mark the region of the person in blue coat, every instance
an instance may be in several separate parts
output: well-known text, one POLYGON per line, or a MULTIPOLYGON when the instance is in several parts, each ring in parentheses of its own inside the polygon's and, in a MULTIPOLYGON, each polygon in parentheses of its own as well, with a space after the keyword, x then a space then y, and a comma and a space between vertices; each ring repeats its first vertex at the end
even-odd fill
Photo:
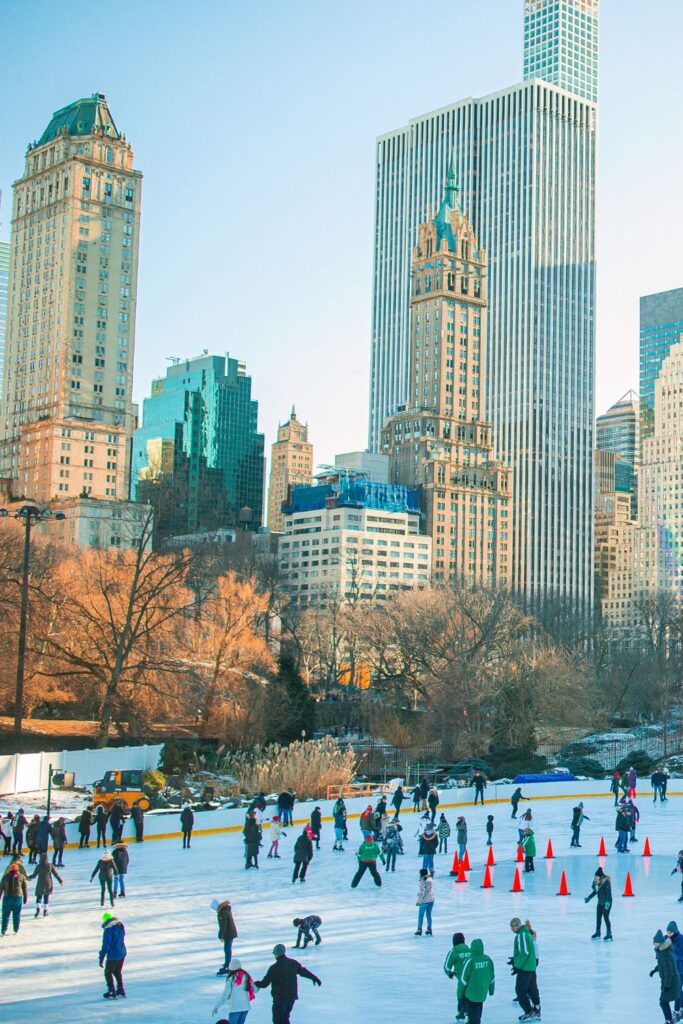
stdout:
POLYGON ((103 994, 104 998, 126 997, 122 975, 123 965, 127 952, 125 944, 125 928, 122 922, 109 913, 104 913, 102 919, 103 938, 99 956, 99 965, 104 968, 105 980, 107 984, 107 991, 103 994))
MULTIPOLYGON (((676 921, 672 921, 667 925, 666 934, 671 941, 673 949, 674 956, 681 980, 683 981, 683 936, 679 931, 676 921)), ((678 1012, 683 1009, 683 992, 680 991, 675 1003, 674 1009, 678 1012)))

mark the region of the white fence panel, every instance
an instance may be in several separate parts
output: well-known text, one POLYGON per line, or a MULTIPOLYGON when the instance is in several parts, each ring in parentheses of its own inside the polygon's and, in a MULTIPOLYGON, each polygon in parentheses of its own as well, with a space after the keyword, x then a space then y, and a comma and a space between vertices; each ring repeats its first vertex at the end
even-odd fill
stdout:
POLYGON ((61 769, 75 772, 77 786, 88 786, 101 778, 108 769, 142 769, 157 767, 163 744, 68 751, 58 751, 0 756, 0 795, 16 794, 46 789, 49 766, 54 770, 61 769))

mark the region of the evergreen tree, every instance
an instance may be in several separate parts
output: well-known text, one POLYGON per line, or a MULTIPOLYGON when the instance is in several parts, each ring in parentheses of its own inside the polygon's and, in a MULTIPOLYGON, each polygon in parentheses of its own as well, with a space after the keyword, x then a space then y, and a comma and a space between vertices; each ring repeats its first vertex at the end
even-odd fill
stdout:
POLYGON ((292 654, 285 651, 280 656, 278 663, 278 672, 270 687, 269 694, 270 723, 269 737, 273 742, 287 743, 300 739, 304 731, 307 739, 311 738, 315 728, 315 702, 302 678, 296 661, 292 654))

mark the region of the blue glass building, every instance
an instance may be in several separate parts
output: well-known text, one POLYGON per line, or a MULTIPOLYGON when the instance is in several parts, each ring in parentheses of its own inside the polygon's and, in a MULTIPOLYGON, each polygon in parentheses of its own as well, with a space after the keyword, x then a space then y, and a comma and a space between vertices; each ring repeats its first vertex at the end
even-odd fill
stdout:
POLYGON ((205 355, 169 366, 165 377, 153 381, 151 396, 143 401, 142 425, 134 433, 131 488, 133 500, 150 502, 155 509, 157 543, 170 536, 238 526, 255 531, 262 525, 265 463, 264 456, 264 435, 257 430, 258 404, 251 396, 251 379, 246 373, 246 365, 234 358, 205 355))
POLYGON ((640 377, 640 441, 653 435, 654 429, 654 407, 655 385, 663 363, 673 345, 680 341, 683 333, 683 287, 674 290, 643 296, 640 300, 640 342, 639 355, 640 377))

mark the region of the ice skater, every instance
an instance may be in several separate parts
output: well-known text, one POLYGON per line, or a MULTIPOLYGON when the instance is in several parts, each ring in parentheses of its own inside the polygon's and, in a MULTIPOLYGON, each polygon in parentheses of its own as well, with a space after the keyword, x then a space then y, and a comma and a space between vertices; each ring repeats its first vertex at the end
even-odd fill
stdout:
POLYGON ((519 918, 515 916, 510 923, 510 927, 514 934, 513 953, 509 962, 512 967, 512 972, 516 979, 515 987, 516 997, 523 1011, 519 1021, 528 1021, 540 1019, 540 996, 538 990, 536 973, 537 961, 535 942, 528 922, 523 924, 519 918))
POLYGON ((36 898, 35 918, 40 917, 41 901, 43 905, 43 917, 48 916, 48 906, 50 897, 54 890, 53 876, 63 886, 63 880, 57 871, 55 866, 49 862, 48 852, 40 853, 40 859, 33 872, 29 877, 29 880, 37 879, 35 894, 36 898))
POLYGON ((312 834, 312 839, 315 843, 317 851, 320 849, 320 841, 322 825, 322 815, 320 806, 316 806, 311 814, 310 821, 310 826, 312 834))
POLYGON ((20 808, 15 815, 12 821, 12 854, 21 854, 24 842, 24 831, 28 825, 28 821, 25 816, 24 809, 20 808))
POLYGON ((118 873, 117 869, 112 856, 109 852, 105 851, 101 856, 94 868, 90 880, 91 883, 98 874, 101 891, 101 906, 104 906, 105 900, 105 893, 109 894, 110 904, 113 908, 115 899, 113 889, 113 879, 118 873))
POLYGON ((322 984, 321 980, 297 961, 286 956, 286 950, 284 945, 278 944, 272 949, 275 962, 269 969, 263 979, 255 982, 256 988, 264 988, 271 987, 273 1004, 272 1024, 290 1024, 290 1016, 298 996, 298 989, 297 978, 302 977, 309 979, 318 987, 322 984))
POLYGON ((671 1003, 676 1001, 680 997, 681 987, 681 980, 675 958, 671 940, 659 929, 652 938, 656 957, 656 965, 650 973, 650 977, 659 972, 660 980, 660 994, 659 1005, 668 1024, 673 1024, 673 1017, 671 1009, 671 1003))
POLYGON ((468 840, 468 831, 465 816, 459 816, 456 821, 456 840, 458 847, 458 856, 461 861, 464 858, 468 840))
POLYGON ((405 794, 401 784, 399 784, 394 793, 392 799, 391 804, 394 809, 396 818, 400 817, 400 811, 405 798, 405 794))
POLYGON ((511 818, 516 819, 517 817, 518 807, 521 800, 528 800, 529 798, 523 796, 521 787, 518 787, 513 793, 510 800, 512 808, 511 818))
POLYGON ((224 963, 217 972, 218 976, 227 975, 232 957, 232 951, 234 940, 239 936, 233 916, 231 902, 227 898, 221 901, 215 899, 210 903, 211 909, 216 912, 218 927, 218 938, 223 943, 224 963))
POLYGON ((426 915, 427 924, 426 935, 430 936, 433 934, 432 929, 432 914, 435 898, 434 885, 433 878, 427 869, 421 868, 419 874, 418 892, 416 902, 418 909, 418 915, 417 928, 415 935, 421 936, 423 923, 426 915))
POLYGON ((144 841, 144 812, 139 802, 136 802, 131 811, 131 819, 133 823, 135 831, 135 839, 136 843, 140 843, 144 841))
POLYGON ((28 864, 33 866, 37 861, 37 854, 38 832, 40 821, 39 815, 35 814, 29 824, 26 830, 26 842, 29 852, 28 864))
POLYGON ((572 837, 570 847, 580 848, 580 830, 584 820, 591 820, 584 812, 583 807, 583 802, 579 802, 577 806, 572 809, 572 818, 570 827, 572 832, 572 837))
POLYGON ((526 828, 523 835, 522 844, 524 855, 525 873, 535 872, 534 860, 536 853, 536 845, 534 831, 530 828, 526 828))
POLYGON ((94 821, 96 829, 96 842, 98 850, 101 844, 106 849, 107 845, 106 828, 107 830, 108 816, 106 810, 103 804, 98 804, 95 814, 94 821))
POLYGON ((676 866, 672 869, 671 874, 672 876, 680 872, 682 876, 681 881, 681 894, 678 899, 678 902, 683 902, 683 849, 678 851, 676 866))
POLYGON ((221 1006, 227 1004, 228 1024, 244 1024, 255 996, 254 982, 248 972, 244 970, 239 959, 232 958, 227 969, 225 986, 220 1000, 213 1009, 213 1014, 217 1015, 221 1006))
POLYGON ((125 843, 119 841, 112 849, 112 856, 117 873, 114 877, 113 884, 113 893, 115 897, 119 895, 124 898, 126 897, 125 885, 130 859, 128 850, 125 843))
MULTIPOLYGON (((450 979, 456 978, 458 983, 457 989, 460 990, 460 983, 465 964, 471 955, 470 947, 465 942, 465 935, 461 932, 455 932, 452 937, 452 947, 449 951, 444 962, 444 971, 450 979)), ((457 1007, 456 1020, 464 1020, 467 1016, 464 999, 461 995, 457 995, 457 1007)))
POLYGON ((431 821, 434 825, 437 808, 440 802, 438 790, 436 786, 432 786, 429 791, 427 800, 429 808, 431 821))
POLYGON ((313 858, 313 842, 305 828, 295 842, 293 859, 294 863, 294 868, 292 880, 292 884, 296 883, 297 877, 302 884, 305 880, 307 871, 309 864, 313 858))
POLYGON ((472 783, 475 789, 474 805, 477 805, 478 799, 484 806, 484 792, 487 784, 486 779, 479 771, 474 771, 472 783))
POLYGON ((368 805, 364 811, 360 814, 359 821, 359 826, 364 839, 367 835, 374 836, 375 818, 374 810, 371 805, 368 805))
POLYGON ((125 824, 126 818, 124 806, 121 800, 115 800, 109 815, 109 822, 111 827, 112 837, 112 845, 121 841, 123 830, 125 824))
POLYGON ((420 785, 416 785, 413 789, 411 794, 412 798, 413 806, 413 813, 420 811, 421 797, 421 790, 420 785))
POLYGON ((402 843, 398 829, 398 822, 396 818, 394 821, 387 826, 383 839, 382 850, 385 855, 385 871, 395 871, 396 861, 397 856, 402 850, 402 843))
POLYGON ((427 869, 430 874, 434 875, 434 857, 437 851, 439 841, 437 833, 432 824, 428 822, 420 838, 419 853, 422 857, 422 868, 427 869))
MULTIPOLYGON (((670 921, 667 926, 666 931, 666 935, 672 944, 675 959, 682 985, 683 987, 683 936, 679 931, 676 921, 670 921)), ((674 1020, 680 1020, 683 1015, 683 994, 680 990, 674 1005, 674 1020)))
POLYGON ((378 858, 385 864, 385 858, 379 846, 371 835, 367 835, 357 852, 358 868, 351 883, 351 888, 356 888, 360 881, 366 871, 370 872, 377 887, 381 887, 382 883, 381 877, 378 872, 376 862, 378 858))
POLYGON ((254 868, 258 869, 258 855, 261 843, 261 830, 257 820, 256 813, 253 811, 248 813, 243 830, 243 835, 245 850, 245 871, 254 868))
POLYGON ((271 841, 271 845, 267 857, 269 859, 280 859, 279 850, 279 840, 286 835, 277 815, 272 818, 269 831, 269 836, 271 841))
POLYGON ((63 867, 63 853, 66 843, 67 838, 65 820, 63 817, 59 817, 53 826, 53 832, 52 836, 53 842, 53 854, 52 863, 58 867, 63 867))
POLYGON ((1 933, 4 937, 7 933, 10 915, 12 919, 13 930, 15 934, 19 931, 22 907, 28 902, 28 890, 26 877, 20 870, 17 862, 12 862, 8 867, 0 884, 0 891, 2 895, 1 916, 1 933))
POLYGON ((487 996, 495 994, 495 971, 493 961, 484 951, 484 942, 480 939, 474 939, 471 944, 470 955, 464 965, 461 978, 458 987, 458 999, 462 999, 468 1019, 468 1024, 480 1024, 482 1018, 483 1006, 487 996))
POLYGON ((79 820, 79 825, 78 829, 80 838, 79 843, 79 849, 89 848, 90 836, 92 821, 92 812, 90 808, 85 808, 81 813, 79 820))
POLYGON ((491 847, 492 843, 492 837, 494 830, 494 817, 491 813, 487 817, 486 827, 487 839, 486 845, 491 847))
POLYGON ((442 811, 437 828, 437 834, 439 838, 439 843, 438 852, 439 854, 448 852, 448 838, 450 837, 451 831, 450 825, 443 812, 442 811))
POLYGON ((333 851, 344 852, 343 842, 346 837, 346 808, 343 799, 339 798, 336 802, 333 809, 333 814, 335 841, 333 851))
POLYGON ((591 938, 596 939, 601 937, 601 926, 604 919, 606 927, 606 933, 604 941, 613 941, 610 916, 612 905, 612 898, 611 879, 600 866, 596 870, 591 889, 591 893, 585 898, 585 904, 597 896, 596 917, 596 928, 591 938))
POLYGON ((104 998, 126 997, 123 981, 122 971, 127 952, 125 944, 125 928, 123 923, 109 913, 104 913, 102 919, 103 938, 99 956, 100 968, 104 967, 104 973, 107 989, 103 994, 104 998))
POLYGON ((615 825, 615 830, 617 833, 616 851, 620 853, 628 853, 628 840, 631 829, 631 817, 630 808, 620 803, 618 807, 615 825))
POLYGON ((183 840, 183 849, 190 848, 192 832, 194 824, 194 814, 189 804, 186 803, 181 811, 180 818, 183 840))
POLYGON ((523 844, 524 834, 526 828, 532 828, 533 820, 532 810, 529 807, 523 814, 518 823, 518 838, 519 844, 523 844))
POLYGON ((315 942, 315 946, 323 942, 319 933, 319 929, 322 924, 322 919, 317 915, 313 914, 303 918, 297 917, 293 919, 293 926, 298 929, 297 938, 296 942, 293 948, 306 948, 309 943, 315 942), (303 938, 303 947, 300 945, 303 938))

